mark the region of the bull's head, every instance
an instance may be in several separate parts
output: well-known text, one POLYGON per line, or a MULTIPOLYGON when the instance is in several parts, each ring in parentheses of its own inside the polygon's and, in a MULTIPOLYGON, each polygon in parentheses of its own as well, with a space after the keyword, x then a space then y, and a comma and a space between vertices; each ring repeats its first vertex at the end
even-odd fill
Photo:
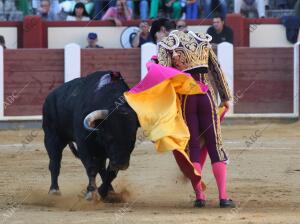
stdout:
POLYGON ((110 111, 108 110, 97 110, 92 112, 85 117, 84 122, 84 127, 88 130, 96 133, 97 137, 97 141, 101 142, 101 145, 105 145, 106 153, 110 161, 111 168, 117 170, 124 170, 129 167, 130 155, 134 147, 136 138, 136 134, 138 126, 138 122, 137 117, 134 111, 127 105, 125 106, 121 106, 110 111))

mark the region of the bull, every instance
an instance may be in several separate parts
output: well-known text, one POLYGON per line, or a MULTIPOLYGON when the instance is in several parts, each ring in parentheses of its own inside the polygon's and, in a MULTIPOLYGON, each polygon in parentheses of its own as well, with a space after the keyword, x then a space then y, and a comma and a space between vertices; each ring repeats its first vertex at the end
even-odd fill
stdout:
POLYGON ((49 158, 49 168, 51 175, 51 184, 49 194, 60 194, 58 182, 58 178, 60 171, 63 150, 68 145, 75 156, 79 158, 85 167, 89 182, 87 186, 87 197, 89 198, 97 191, 96 180, 97 173, 101 175, 102 183, 98 190, 98 192, 104 199, 110 190, 113 190, 111 183, 116 177, 119 170, 124 170, 129 167, 130 155, 134 148, 137 130, 139 126, 137 115, 126 102, 123 96, 124 92, 130 90, 120 73, 109 71, 99 71, 84 77, 75 79, 60 86, 51 92, 46 98, 43 107, 43 120, 42 125, 45 135, 44 142, 49 158), (110 164, 105 165, 108 159, 110 164))

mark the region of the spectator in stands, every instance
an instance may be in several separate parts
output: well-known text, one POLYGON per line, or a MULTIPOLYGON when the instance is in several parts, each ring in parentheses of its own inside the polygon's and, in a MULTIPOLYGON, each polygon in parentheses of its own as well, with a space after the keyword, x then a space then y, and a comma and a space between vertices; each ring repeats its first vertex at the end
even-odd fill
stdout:
POLYGON ((123 21, 125 21, 130 20, 132 16, 132 12, 130 8, 127 5, 125 0, 117 0, 116 7, 110 7, 107 11, 102 18, 102 20, 113 20, 117 26, 121 26, 123 21))
POLYGON ((2 48, 5 49, 6 49, 5 40, 4 36, 0 35, 0 46, 4 47, 2 48))
POLYGON ((79 3, 76 3, 73 11, 71 15, 67 16, 66 20, 69 21, 89 21, 90 19, 88 14, 85 8, 85 5, 81 2, 77 2, 79 3))
POLYGON ((92 0, 85 0, 85 8, 88 14, 88 15, 92 15, 94 8, 94 4, 92 0))
POLYGON ((40 8, 38 12, 38 15, 41 16, 42 19, 48 21, 53 21, 57 20, 57 18, 56 14, 51 11, 50 8, 51 7, 50 2, 49 0, 41 0, 40 3, 40 8))
POLYGON ((235 0, 235 13, 239 13, 249 18, 256 18, 261 17, 259 18, 265 17, 265 5, 264 1, 260 0, 235 0))
MULTIPOLYGON (((49 0, 51 8, 50 9, 51 12, 55 14, 59 13, 60 9, 60 2, 66 1, 64 0, 49 0)), ((31 0, 31 3, 33 14, 37 14, 38 12, 38 10, 41 4, 41 0, 31 0)), ((21 1, 27 1, 28 3, 28 0, 16 0, 16 2, 21 1)), ((68 1, 72 1, 70 0, 65 0, 68 1)), ((17 2, 16 4, 18 4, 17 2)))
POLYGON ((148 17, 149 5, 147 0, 127 0, 127 4, 130 9, 131 7, 131 11, 132 9, 134 19, 139 19, 144 20, 148 19, 148 17))
POLYGON ((32 12, 35 16, 36 15, 38 14, 38 10, 40 6, 40 0, 32 0, 31 3, 32 8, 32 12))
POLYGON ((181 5, 181 1, 179 0, 151 0, 150 11, 150 19, 156 19, 158 16, 159 11, 161 8, 163 12, 165 17, 175 19, 180 19, 181 15, 182 8, 181 5))
POLYGON ((15 0, 17 10, 21 11, 23 14, 23 16, 25 16, 29 15, 29 4, 28 0, 17 0, 16 2, 15 0))
POLYGON ((116 5, 116 0, 93 0, 94 6, 94 11, 93 18, 99 20, 100 20, 108 9, 108 8, 113 7, 116 5))
POLYGON ((203 0, 204 13, 204 17, 207 18, 212 18, 215 13, 217 12, 219 14, 224 18, 226 17, 227 11, 227 4, 226 0, 203 0))
POLYGON ((23 12, 18 10, 17 9, 16 4, 14 4, 18 1, 16 1, 10 0, 12 1, 1 1, 1 3, 2 3, 0 7, 1 9, 1 13, 0 17, 2 17, 1 20, 15 21, 19 21, 23 19, 23 12))
POLYGON ((176 29, 187 33, 188 32, 187 27, 187 26, 184 20, 178 20, 176 24, 176 29))
POLYGON ((57 14, 61 11, 60 10, 59 0, 50 0, 51 9, 49 10, 55 14, 57 14))
POLYGON ((276 0, 275 2, 277 10, 278 9, 286 9, 293 8, 293 7, 295 3, 294 1, 286 0, 276 0))
POLYGON ((102 48, 104 47, 97 44, 98 40, 97 34, 95 33, 89 33, 87 38, 88 46, 87 44, 86 48, 102 48))
POLYGON ((59 6, 59 10, 58 15, 60 20, 66 20, 67 16, 73 13, 74 8, 76 3, 74 0, 67 0, 60 2, 59 6))
POLYGON ((151 38, 149 30, 149 25, 146 21, 142 21, 139 25, 139 31, 135 37, 134 38, 132 44, 134 48, 140 47, 138 48, 140 48, 142 44, 149 42, 151 42, 151 38))
POLYGON ((233 44, 233 33, 232 29, 224 24, 224 19, 223 17, 219 15, 215 15, 213 18, 213 26, 209 27, 207 31, 208 34, 212 36, 212 40, 211 43, 216 44, 218 44, 222 42, 228 42, 233 44))
POLYGON ((186 19, 197 19, 198 17, 199 8, 199 4, 198 0, 187 0, 186 3, 186 19))
POLYGON ((93 4, 92 0, 51 0, 51 5, 55 3, 55 7, 51 7, 51 10, 57 14, 60 20, 66 20, 67 16, 71 14, 73 14, 74 9, 77 2, 81 2, 84 3, 85 9, 88 15, 92 15, 94 7, 94 2, 93 4), (60 3, 58 2, 60 1, 60 3))

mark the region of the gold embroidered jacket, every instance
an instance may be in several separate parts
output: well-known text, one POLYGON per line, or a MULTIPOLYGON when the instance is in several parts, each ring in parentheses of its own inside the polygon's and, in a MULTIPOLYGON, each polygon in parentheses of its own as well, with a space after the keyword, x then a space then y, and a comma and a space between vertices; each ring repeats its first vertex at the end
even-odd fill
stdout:
POLYGON ((175 30, 170 33, 168 37, 163 38, 163 40, 158 43, 158 58, 159 64, 166 66, 174 67, 182 71, 186 71, 194 68, 198 68, 202 67, 207 68, 211 71, 212 76, 219 94, 222 101, 226 101, 230 100, 231 96, 229 88, 223 72, 217 60, 217 57, 213 51, 209 42, 212 40, 211 36, 207 34, 193 33, 195 32, 190 31, 187 33, 180 31, 175 30))

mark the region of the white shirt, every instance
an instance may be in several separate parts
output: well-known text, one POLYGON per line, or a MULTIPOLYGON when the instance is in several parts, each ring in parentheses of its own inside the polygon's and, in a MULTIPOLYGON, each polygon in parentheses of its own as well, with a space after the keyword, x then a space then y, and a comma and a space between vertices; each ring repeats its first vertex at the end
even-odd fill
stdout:
POLYGON ((90 19, 90 18, 85 16, 81 17, 81 20, 78 20, 77 17, 68 15, 66 19, 66 21, 89 21, 90 19))

